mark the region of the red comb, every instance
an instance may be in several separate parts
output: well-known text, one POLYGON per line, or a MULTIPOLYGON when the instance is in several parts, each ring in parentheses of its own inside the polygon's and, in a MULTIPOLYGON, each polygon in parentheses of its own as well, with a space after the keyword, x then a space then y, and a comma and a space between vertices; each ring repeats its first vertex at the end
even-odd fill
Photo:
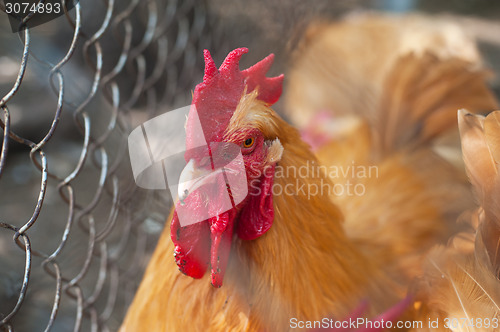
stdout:
MULTIPOLYGON (((242 96, 246 85, 248 93, 258 88, 258 99, 269 105, 274 104, 280 97, 282 90, 283 75, 270 78, 265 76, 274 59, 275 55, 271 54, 250 68, 240 71, 239 62, 242 55, 248 52, 248 48, 238 48, 229 53, 218 70, 208 50, 204 50, 205 68, 203 82, 197 85, 194 92, 192 105, 196 107, 196 111, 202 126, 206 142, 214 142, 221 141, 224 132, 242 96)), ((196 134, 191 131, 198 127, 194 125, 195 117, 191 109, 186 128, 187 140, 187 148, 190 149, 190 137, 196 134)))

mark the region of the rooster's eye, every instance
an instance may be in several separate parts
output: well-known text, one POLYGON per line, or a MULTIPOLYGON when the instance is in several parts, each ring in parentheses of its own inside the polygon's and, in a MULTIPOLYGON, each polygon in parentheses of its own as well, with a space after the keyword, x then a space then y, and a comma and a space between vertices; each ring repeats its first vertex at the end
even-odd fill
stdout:
POLYGON ((244 141, 243 146, 245 148, 249 148, 253 146, 254 142, 254 138, 249 138, 244 141))

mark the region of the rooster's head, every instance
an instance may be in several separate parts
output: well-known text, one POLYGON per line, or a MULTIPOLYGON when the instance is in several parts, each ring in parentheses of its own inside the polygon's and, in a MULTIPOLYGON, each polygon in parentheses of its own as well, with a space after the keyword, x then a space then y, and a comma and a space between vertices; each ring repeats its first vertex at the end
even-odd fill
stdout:
POLYGON ((248 50, 241 47, 229 53, 221 66, 217 68, 209 52, 205 49, 205 70, 203 82, 196 86, 186 125, 186 148, 185 159, 187 164, 181 174, 179 182, 179 200, 176 204, 171 226, 171 237, 175 245, 175 260, 181 271, 192 278, 201 278, 210 265, 212 286, 221 287, 234 234, 244 240, 254 240, 270 229, 274 216, 272 190, 275 165, 281 157, 283 148, 279 140, 269 107, 279 99, 282 91, 283 75, 271 78, 265 76, 273 61, 272 54, 248 69, 240 71, 239 60, 248 50))

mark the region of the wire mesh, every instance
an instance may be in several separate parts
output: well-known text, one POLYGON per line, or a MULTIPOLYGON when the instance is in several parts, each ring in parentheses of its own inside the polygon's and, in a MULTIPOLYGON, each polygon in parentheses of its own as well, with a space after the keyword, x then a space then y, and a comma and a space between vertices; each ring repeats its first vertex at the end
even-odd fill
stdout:
MULTIPOLYGON (((2 45, 7 45, 8 51, 1 54, 0 63, 3 69, 2 91, 10 83, 0 102, 3 135, 0 162, 0 191, 2 195, 0 214, 0 251, 2 266, 0 273, 0 330, 10 331, 59 330, 82 330, 101 331, 116 330, 130 301, 143 268, 145 255, 163 224, 162 215, 153 213, 156 200, 144 199, 148 194, 138 190, 130 180, 125 138, 135 123, 156 114, 159 105, 174 105, 186 103, 194 80, 199 77, 201 51, 215 42, 205 2, 196 1, 124 1, 107 0, 79 2, 63 16, 42 26, 22 30, 18 36, 8 33, 7 19, 2 22, 2 45), (19 200, 30 201, 31 209, 27 214, 26 204, 16 205, 19 200), (12 237, 14 244, 7 240, 12 237)), ((168 198, 164 198, 162 206, 168 207, 168 198)))

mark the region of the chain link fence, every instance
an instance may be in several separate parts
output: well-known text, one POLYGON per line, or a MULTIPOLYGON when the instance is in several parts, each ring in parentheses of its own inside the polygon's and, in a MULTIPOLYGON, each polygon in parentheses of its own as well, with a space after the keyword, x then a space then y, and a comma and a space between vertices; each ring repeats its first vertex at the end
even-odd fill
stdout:
POLYGON ((252 5, 246 1, 147 0, 82 0, 62 16, 43 25, 13 33, 5 14, 0 21, 0 125, 2 132, 0 162, 0 331, 117 331, 133 296, 171 205, 170 197, 165 193, 140 190, 133 183, 126 143, 129 132, 139 124, 167 110, 189 104, 194 85, 201 79, 203 67, 202 49, 209 48, 218 64, 232 47, 247 46, 252 50, 243 60, 242 66, 248 66, 271 52, 278 53, 270 76, 285 70, 288 49, 293 48, 293 39, 310 18, 320 14, 335 17, 349 10, 364 8, 359 1, 339 1, 334 5, 329 1, 258 1, 252 5))

